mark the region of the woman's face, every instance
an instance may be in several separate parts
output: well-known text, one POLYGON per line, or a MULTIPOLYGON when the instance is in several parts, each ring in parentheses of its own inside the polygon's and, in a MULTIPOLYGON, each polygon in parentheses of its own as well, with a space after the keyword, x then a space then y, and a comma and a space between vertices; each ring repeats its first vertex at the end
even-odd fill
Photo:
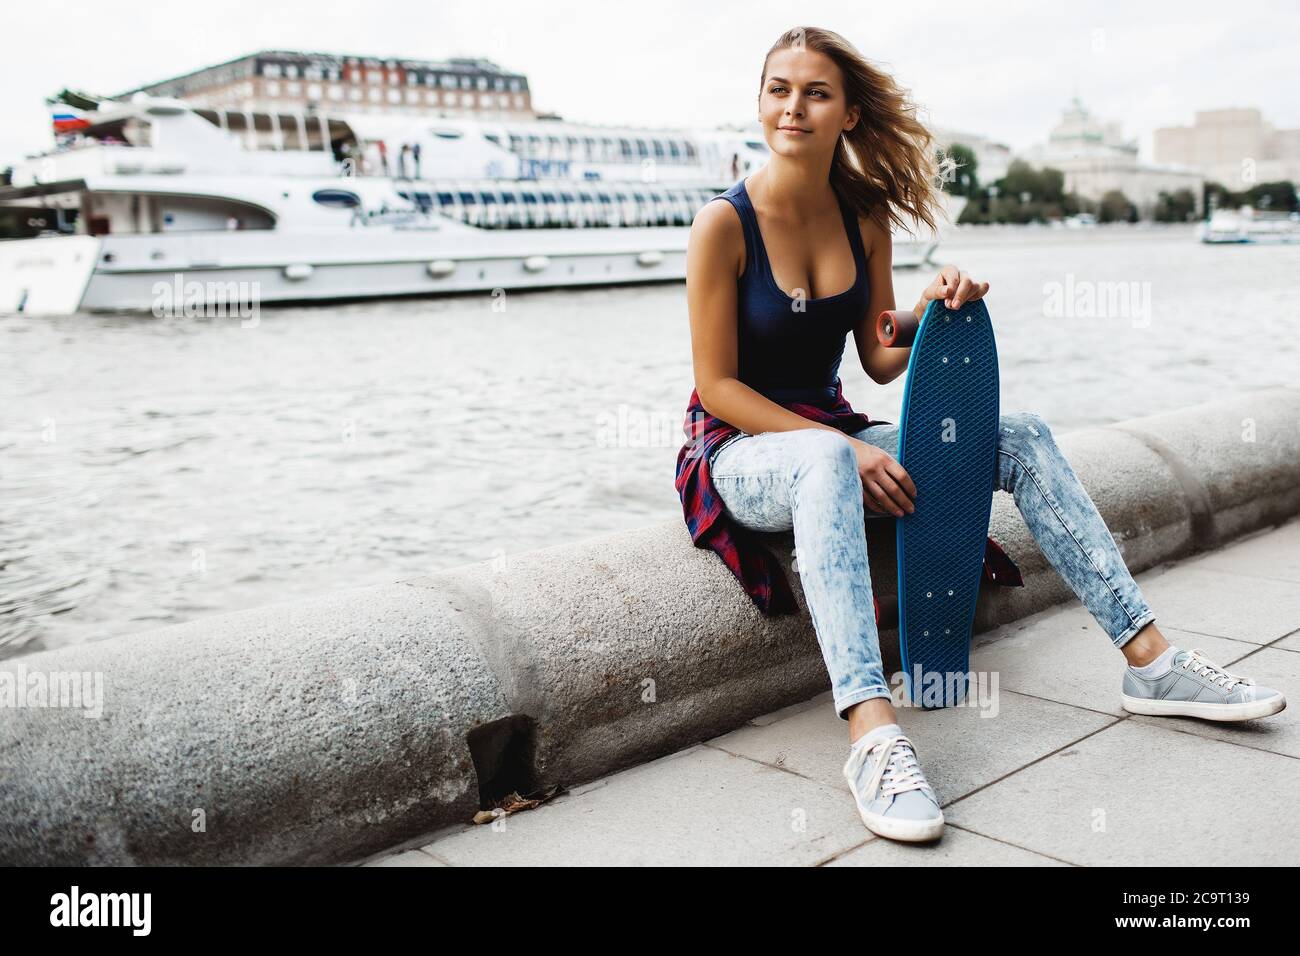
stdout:
POLYGON ((766 141, 773 152, 788 156, 813 155, 832 152, 841 132, 852 127, 860 114, 857 107, 848 105, 841 71, 834 61, 820 51, 788 49, 777 50, 769 59, 759 100, 759 116, 766 141))

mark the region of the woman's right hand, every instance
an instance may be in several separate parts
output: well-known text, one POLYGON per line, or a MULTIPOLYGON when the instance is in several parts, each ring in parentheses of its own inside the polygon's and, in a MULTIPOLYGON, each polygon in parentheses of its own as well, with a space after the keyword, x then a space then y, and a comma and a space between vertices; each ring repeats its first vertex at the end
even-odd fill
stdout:
POLYGON ((890 455, 879 447, 846 435, 854 449, 864 492, 864 506, 873 512, 893 514, 896 518, 914 512, 915 486, 905 469, 890 455))

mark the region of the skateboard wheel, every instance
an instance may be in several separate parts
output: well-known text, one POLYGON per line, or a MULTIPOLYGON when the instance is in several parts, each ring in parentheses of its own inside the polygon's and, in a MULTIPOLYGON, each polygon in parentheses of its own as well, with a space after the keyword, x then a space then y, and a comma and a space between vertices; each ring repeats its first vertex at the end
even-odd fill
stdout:
POLYGON ((911 310, 887 310, 881 312, 877 319, 876 328, 879 341, 886 347, 910 347, 914 342, 919 326, 919 320, 911 310))

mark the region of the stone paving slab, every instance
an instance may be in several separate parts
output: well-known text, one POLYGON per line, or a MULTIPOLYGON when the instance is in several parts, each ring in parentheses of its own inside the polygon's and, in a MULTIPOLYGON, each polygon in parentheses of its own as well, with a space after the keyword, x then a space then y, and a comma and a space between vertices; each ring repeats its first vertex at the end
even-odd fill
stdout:
POLYGON ((846 788, 842 790, 708 746, 699 745, 611 776, 602 786, 564 795, 531 811, 512 815, 497 824, 470 827, 441 837, 425 849, 452 865, 813 865, 855 848, 873 835, 862 826, 846 788))
MULTIPOLYGON (((1023 627, 999 629, 1011 633, 975 647, 972 652, 972 668, 999 672, 1001 688, 1120 717, 1128 716, 1119 703, 1126 659, 1084 607, 1079 606, 1056 614, 1046 613, 1027 619, 1023 627)), ((1166 626, 1157 618, 1157 624, 1168 639, 1179 647, 1200 649, 1214 661, 1226 667, 1259 648, 1256 644, 1192 633, 1166 626)))
POLYGON ((1157 624, 1163 632, 1165 626, 1201 634, 1228 638, 1260 644, 1271 643, 1295 630, 1300 624, 1300 588, 1293 582, 1201 567, 1179 566, 1174 570, 1151 576, 1135 576, 1148 603, 1155 611, 1157 624))
POLYGON ((1300 520, 1292 520, 1278 529, 1263 529, 1233 544, 1197 558, 1180 563, 1179 567, 1201 568, 1245 575, 1300 582, 1300 520))
POLYGON ((1061 860, 1084 865, 1295 865, 1300 858, 1300 833, 1294 823, 1294 797, 1300 790, 1300 760, 1130 720, 1123 720, 944 809, 946 818, 963 828, 1061 860))
MULTIPOLYGON (((1013 693, 1002 689, 997 698, 997 709, 985 718, 978 707, 956 707, 927 711, 912 707, 898 708, 899 724, 914 744, 927 777, 943 805, 1009 773, 1113 722, 1109 716, 1013 693)), ((849 748, 847 722, 837 717, 828 693, 823 707, 807 710, 765 727, 744 727, 708 741, 710 745, 763 763, 786 768, 842 792, 852 806, 852 796, 841 773, 849 748)))
POLYGON ((447 866, 429 854, 418 850, 408 850, 381 858, 367 865, 397 867, 424 866, 442 867, 447 866))
POLYGON ((880 867, 901 866, 1066 866, 1070 864, 948 825, 941 840, 926 844, 905 845, 886 839, 874 838, 863 846, 833 860, 825 865, 834 867, 845 866, 880 867))

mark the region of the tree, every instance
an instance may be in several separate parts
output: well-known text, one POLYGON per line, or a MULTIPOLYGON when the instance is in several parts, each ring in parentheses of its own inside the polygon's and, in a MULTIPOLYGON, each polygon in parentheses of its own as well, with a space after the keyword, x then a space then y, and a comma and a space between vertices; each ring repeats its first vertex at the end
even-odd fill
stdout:
POLYGON ((1195 197, 1189 189, 1180 189, 1172 194, 1162 191, 1158 194, 1158 198, 1154 208, 1153 219, 1159 222, 1186 222, 1191 220, 1195 213, 1195 197))
POLYGON ((1134 222, 1138 221, 1137 209, 1120 190, 1109 190, 1101 198, 1098 218, 1100 222, 1117 222, 1121 221, 1134 222))
POLYGON ((1244 204, 1248 201, 1245 193, 1235 193, 1228 189, 1219 182, 1205 182, 1203 189, 1204 209, 1208 212, 1213 208, 1235 209, 1244 204))
POLYGON ((1288 181, 1278 181, 1278 182, 1262 183, 1255 185, 1245 192, 1246 201, 1256 208, 1272 211, 1289 212, 1298 208, 1297 196, 1294 184, 1288 181))
POLYGON ((1064 216, 1071 216, 1080 213, 1088 213, 1096 215, 1098 211, 1098 203, 1091 199, 1081 196, 1073 191, 1065 195, 1062 200, 1062 211, 1064 216))
POLYGON ((1044 167, 1039 174, 1040 182, 1040 193, 1035 197, 1049 203, 1062 203, 1064 199, 1064 173, 1060 170, 1049 167, 1044 167))
POLYGON ((1000 193, 1005 196, 1019 196, 1024 193, 1028 193, 1031 198, 1040 196, 1044 190, 1040 173, 1026 162, 1017 159, 1011 162, 1005 175, 997 183, 1000 193))
MULTIPOLYGON (((946 158, 956 165, 944 178, 943 187, 946 192, 959 196, 974 197, 978 195, 979 189, 977 173, 978 162, 973 150, 961 144, 955 143, 948 148, 946 158)), ((942 162, 946 157, 940 156, 942 162)))

